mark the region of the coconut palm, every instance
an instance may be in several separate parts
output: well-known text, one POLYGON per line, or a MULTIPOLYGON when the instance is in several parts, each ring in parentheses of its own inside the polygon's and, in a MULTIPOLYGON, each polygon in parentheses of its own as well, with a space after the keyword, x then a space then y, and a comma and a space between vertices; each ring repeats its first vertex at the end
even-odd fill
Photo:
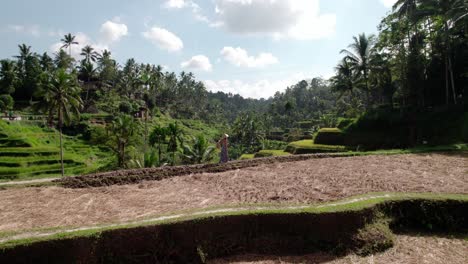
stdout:
POLYGON ((210 146, 209 143, 203 135, 200 135, 193 139, 193 143, 191 146, 184 143, 183 147, 184 151, 183 156, 186 161, 191 164, 198 164, 202 163, 209 162, 212 158, 215 148, 214 146, 210 146))
POLYGON ((44 52, 40 57, 40 64, 43 71, 52 71, 54 67, 54 62, 52 58, 46 53, 48 52, 44 52))
POLYGON ((151 146, 157 145, 158 151, 158 161, 159 165, 161 163, 162 151, 162 144, 166 143, 167 129, 163 127, 159 126, 161 125, 156 125, 158 126, 155 126, 149 137, 150 144, 153 145, 151 146))
POLYGON ((181 138, 182 132, 176 121, 175 123, 170 124, 167 128, 167 135, 169 136, 168 147, 168 151, 172 153, 172 159, 171 164, 174 165, 175 163, 175 154, 177 151, 179 146, 178 142, 182 142, 181 138))
POLYGON ((15 90, 15 86, 18 80, 17 66, 15 62, 10 60, 1 60, 0 63, 0 94, 12 94, 15 90))
POLYGON ((78 45, 79 43, 75 41, 75 36, 71 35, 71 33, 68 33, 66 36, 65 34, 63 39, 61 39, 61 42, 63 42, 63 44, 61 48, 68 48, 69 50, 69 55, 71 58, 71 51, 72 45, 78 45))
POLYGON ((85 57, 84 60, 86 63, 91 64, 89 63, 94 62, 99 58, 99 54, 95 51, 94 50, 90 45, 86 45, 82 50, 80 54, 81 55, 85 57))
POLYGON ((82 61, 81 65, 79 67, 79 78, 84 82, 84 86, 86 90, 86 94, 84 102, 85 102, 85 108, 86 110, 89 106, 89 90, 94 88, 95 86, 93 79, 96 79, 95 78, 97 74, 97 70, 92 63, 89 63, 85 61, 82 61))
POLYGON ((452 47, 453 42, 450 31, 464 25, 466 26, 468 21, 468 4, 466 1, 458 0, 424 0, 421 5, 421 14, 417 19, 424 19, 431 18, 440 22, 439 25, 443 25, 438 29, 443 33, 442 35, 445 47, 444 53, 444 57, 446 80, 445 84, 446 88, 446 104, 449 104, 449 84, 450 82, 454 104, 456 104, 456 91, 453 64, 453 52, 452 47))
POLYGON ((60 49, 55 55, 54 62, 57 68, 62 69, 70 69, 73 63, 73 58, 66 53, 63 49, 60 49))
POLYGON ((350 49, 345 49, 340 52, 345 54, 348 61, 349 61, 356 73, 356 76, 362 78, 364 85, 364 89, 366 93, 367 102, 366 103, 368 109, 370 105, 370 92, 368 80, 370 65, 369 67, 370 58, 374 52, 373 48, 375 41, 375 35, 366 36, 364 32, 357 37, 355 35, 353 38, 354 42, 347 47, 350 49))
POLYGON ((349 93, 352 97, 354 94, 354 90, 355 86, 356 78, 352 65, 346 57, 335 67, 336 74, 331 80, 333 90, 339 92, 341 98, 345 93, 349 93))
POLYGON ((19 55, 13 56, 18 59, 18 67, 23 76, 24 75, 26 71, 26 65, 29 60, 33 57, 33 55, 31 51, 31 46, 27 46, 26 44, 25 44, 18 45, 18 47, 20 52, 19 55))
POLYGON ((60 136, 60 148, 61 170, 62 177, 64 175, 63 150, 62 130, 63 124, 70 124, 73 115, 79 116, 82 103, 80 96, 80 88, 75 77, 71 74, 67 73, 64 69, 58 69, 57 71, 51 74, 45 72, 41 79, 41 92, 42 100, 47 106, 49 113, 56 115, 60 136))
POLYGON ((118 161, 118 165, 121 169, 126 166, 126 151, 128 146, 131 145, 139 131, 139 126, 132 116, 126 115, 118 115, 112 122, 109 127, 111 134, 111 141, 112 143, 111 147, 117 155, 118 161))

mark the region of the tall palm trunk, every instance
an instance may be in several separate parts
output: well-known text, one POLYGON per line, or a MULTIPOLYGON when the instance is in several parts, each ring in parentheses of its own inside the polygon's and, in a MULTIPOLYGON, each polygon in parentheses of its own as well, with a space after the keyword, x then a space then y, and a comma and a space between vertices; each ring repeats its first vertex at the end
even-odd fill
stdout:
POLYGON ((60 107, 59 106, 58 119, 59 117, 58 123, 59 127, 60 139, 60 151, 61 169, 61 174, 63 178, 64 176, 64 168, 63 151, 63 146, 62 129, 62 111, 60 107))
POLYGON ((368 74, 366 70, 364 73, 364 75, 366 86, 366 110, 369 110, 370 108, 370 94, 368 80, 368 76, 367 78, 368 74))
POLYGON ((61 125, 59 129, 60 131, 60 151, 61 167, 61 172, 63 178, 64 176, 64 164, 63 153, 63 149, 62 132, 62 128, 61 125))
MULTIPOLYGON (((453 96, 454 105, 455 104, 457 104, 456 97, 455 82, 454 84, 453 70, 451 57, 450 52, 450 41, 449 30, 448 21, 444 23, 444 24, 446 43, 446 66, 447 72, 450 76, 451 85, 453 96)), ((449 79, 448 81, 449 76, 447 75, 446 74, 446 79, 447 79, 446 83, 447 87, 446 88, 448 94, 448 85, 449 79)), ((448 103, 448 98, 447 100, 447 105, 448 103)))
POLYGON ((454 104, 456 105, 457 104, 457 100, 455 86, 454 78, 453 73, 452 61, 450 56, 449 55, 448 62, 449 70, 450 74, 452 91, 453 95, 454 104))
POLYGON ((449 105, 449 85, 448 68, 448 60, 449 59, 445 58, 445 80, 446 96, 446 105, 449 105))
POLYGON ((160 167, 161 163, 161 142, 159 142, 158 145, 158 164, 160 167))

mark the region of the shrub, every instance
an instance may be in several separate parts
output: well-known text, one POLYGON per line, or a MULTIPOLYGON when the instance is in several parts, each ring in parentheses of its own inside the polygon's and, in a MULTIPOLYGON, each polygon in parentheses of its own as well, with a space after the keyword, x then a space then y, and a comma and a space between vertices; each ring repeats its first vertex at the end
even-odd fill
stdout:
POLYGON ((318 131, 314 141, 316 144, 331 145, 344 145, 345 141, 344 135, 340 129, 336 128, 323 128, 318 131))
POLYGON ((282 150, 262 150, 254 154, 255 159, 256 158, 263 157, 268 157, 285 156, 290 155, 290 153, 288 153, 282 150))
POLYGON ((0 95, 0 111, 5 111, 10 110, 12 109, 14 104, 14 100, 10 95, 4 94, 2 95, 0 95))
POLYGON ((468 113, 461 109, 431 109, 426 112, 401 112, 398 110, 391 111, 378 109, 370 113, 366 113, 344 130, 344 144, 348 146, 355 147, 360 146, 360 148, 368 150, 388 148, 405 148, 423 144, 424 141, 431 145, 440 145, 464 142, 468 142, 468 113))
POLYGON ((313 140, 300 140, 302 141, 298 141, 290 143, 287 147, 285 151, 286 152, 288 152, 292 154, 306 154, 321 153, 342 152, 347 150, 345 146, 338 146, 315 144, 313 140))
POLYGON ((89 130, 90 136, 89 140, 91 144, 102 145, 106 143, 108 141, 109 137, 107 132, 105 128, 101 126, 91 126, 89 130))
POLYGON ((338 121, 337 128, 341 129, 342 130, 346 129, 352 124, 356 121, 356 119, 348 118, 339 118, 338 121))
POLYGON ((266 136, 266 139, 270 140, 279 141, 283 140, 285 135, 285 132, 283 131, 273 131, 269 132, 266 136))
POLYGON ((301 122, 297 122, 296 125, 298 128, 305 129, 310 129, 314 127, 314 123, 311 121, 299 121, 301 122))
POLYGON ((286 148, 288 144, 287 142, 274 140, 265 140, 261 142, 263 143, 262 144, 264 149, 280 149, 282 150, 286 148))
POLYGON ((130 114, 133 112, 133 108, 132 104, 126 101, 122 101, 119 105, 119 110, 121 113, 130 114))

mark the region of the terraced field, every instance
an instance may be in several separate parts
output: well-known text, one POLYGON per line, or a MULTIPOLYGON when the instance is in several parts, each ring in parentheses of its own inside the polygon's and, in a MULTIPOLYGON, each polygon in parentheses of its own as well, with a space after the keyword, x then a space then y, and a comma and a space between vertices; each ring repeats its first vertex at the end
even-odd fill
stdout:
MULTIPOLYGON (((272 259, 276 256, 304 255, 319 252, 335 258, 353 254, 363 255, 376 254, 400 243, 401 236, 412 236, 411 232, 422 230, 432 236, 439 234, 465 236, 468 232, 468 219, 465 213, 468 207, 467 153, 457 153, 360 156, 356 157, 294 156, 260 159, 227 164, 225 168, 213 165, 185 166, 163 169, 119 171, 65 179, 56 186, 9 188, 0 191, 0 261, 22 263, 68 262, 97 263, 113 262, 132 263, 203 263, 210 260, 247 263, 272 259), (260 254, 266 257, 251 258, 248 254, 260 254)), ((464 240, 448 240, 460 249, 467 248, 464 240)), ((399 255, 393 251, 397 255, 387 254, 380 258, 384 264, 399 255)), ((461 253, 454 258, 455 262, 468 257, 467 253, 461 253)))
MULTIPOLYGON (((59 176, 61 172, 60 158, 59 153, 59 135, 56 130, 30 125, 19 122, 10 122, 0 121, 0 181, 24 179, 30 179, 52 177, 59 176)), ((91 172, 95 170, 100 166, 98 160, 105 159, 106 156, 96 147, 92 147, 77 139, 64 136, 64 165, 66 175, 74 175, 91 172)))

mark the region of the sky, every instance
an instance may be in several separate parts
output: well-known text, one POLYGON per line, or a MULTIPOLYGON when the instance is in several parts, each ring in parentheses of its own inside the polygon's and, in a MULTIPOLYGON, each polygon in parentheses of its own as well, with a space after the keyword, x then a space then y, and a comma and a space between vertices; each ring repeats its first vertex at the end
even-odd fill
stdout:
POLYGON ((396 0, 98 0, 71 1, 67 0, 2 0, 0 15, 0 58, 11 58, 18 53, 18 45, 24 43, 31 46, 34 52, 54 54, 61 46, 60 40, 67 32, 75 35, 79 45, 73 46, 72 55, 78 58, 82 46, 91 45, 98 51, 108 49, 120 64, 133 57, 137 62, 161 65, 167 70, 179 73, 183 71, 194 73, 197 79, 203 81, 208 90, 236 93, 249 98, 267 98, 302 80, 317 77, 329 78, 333 75, 335 66, 342 56, 339 52, 352 41, 352 37, 361 33, 377 34, 377 26, 396 0))

